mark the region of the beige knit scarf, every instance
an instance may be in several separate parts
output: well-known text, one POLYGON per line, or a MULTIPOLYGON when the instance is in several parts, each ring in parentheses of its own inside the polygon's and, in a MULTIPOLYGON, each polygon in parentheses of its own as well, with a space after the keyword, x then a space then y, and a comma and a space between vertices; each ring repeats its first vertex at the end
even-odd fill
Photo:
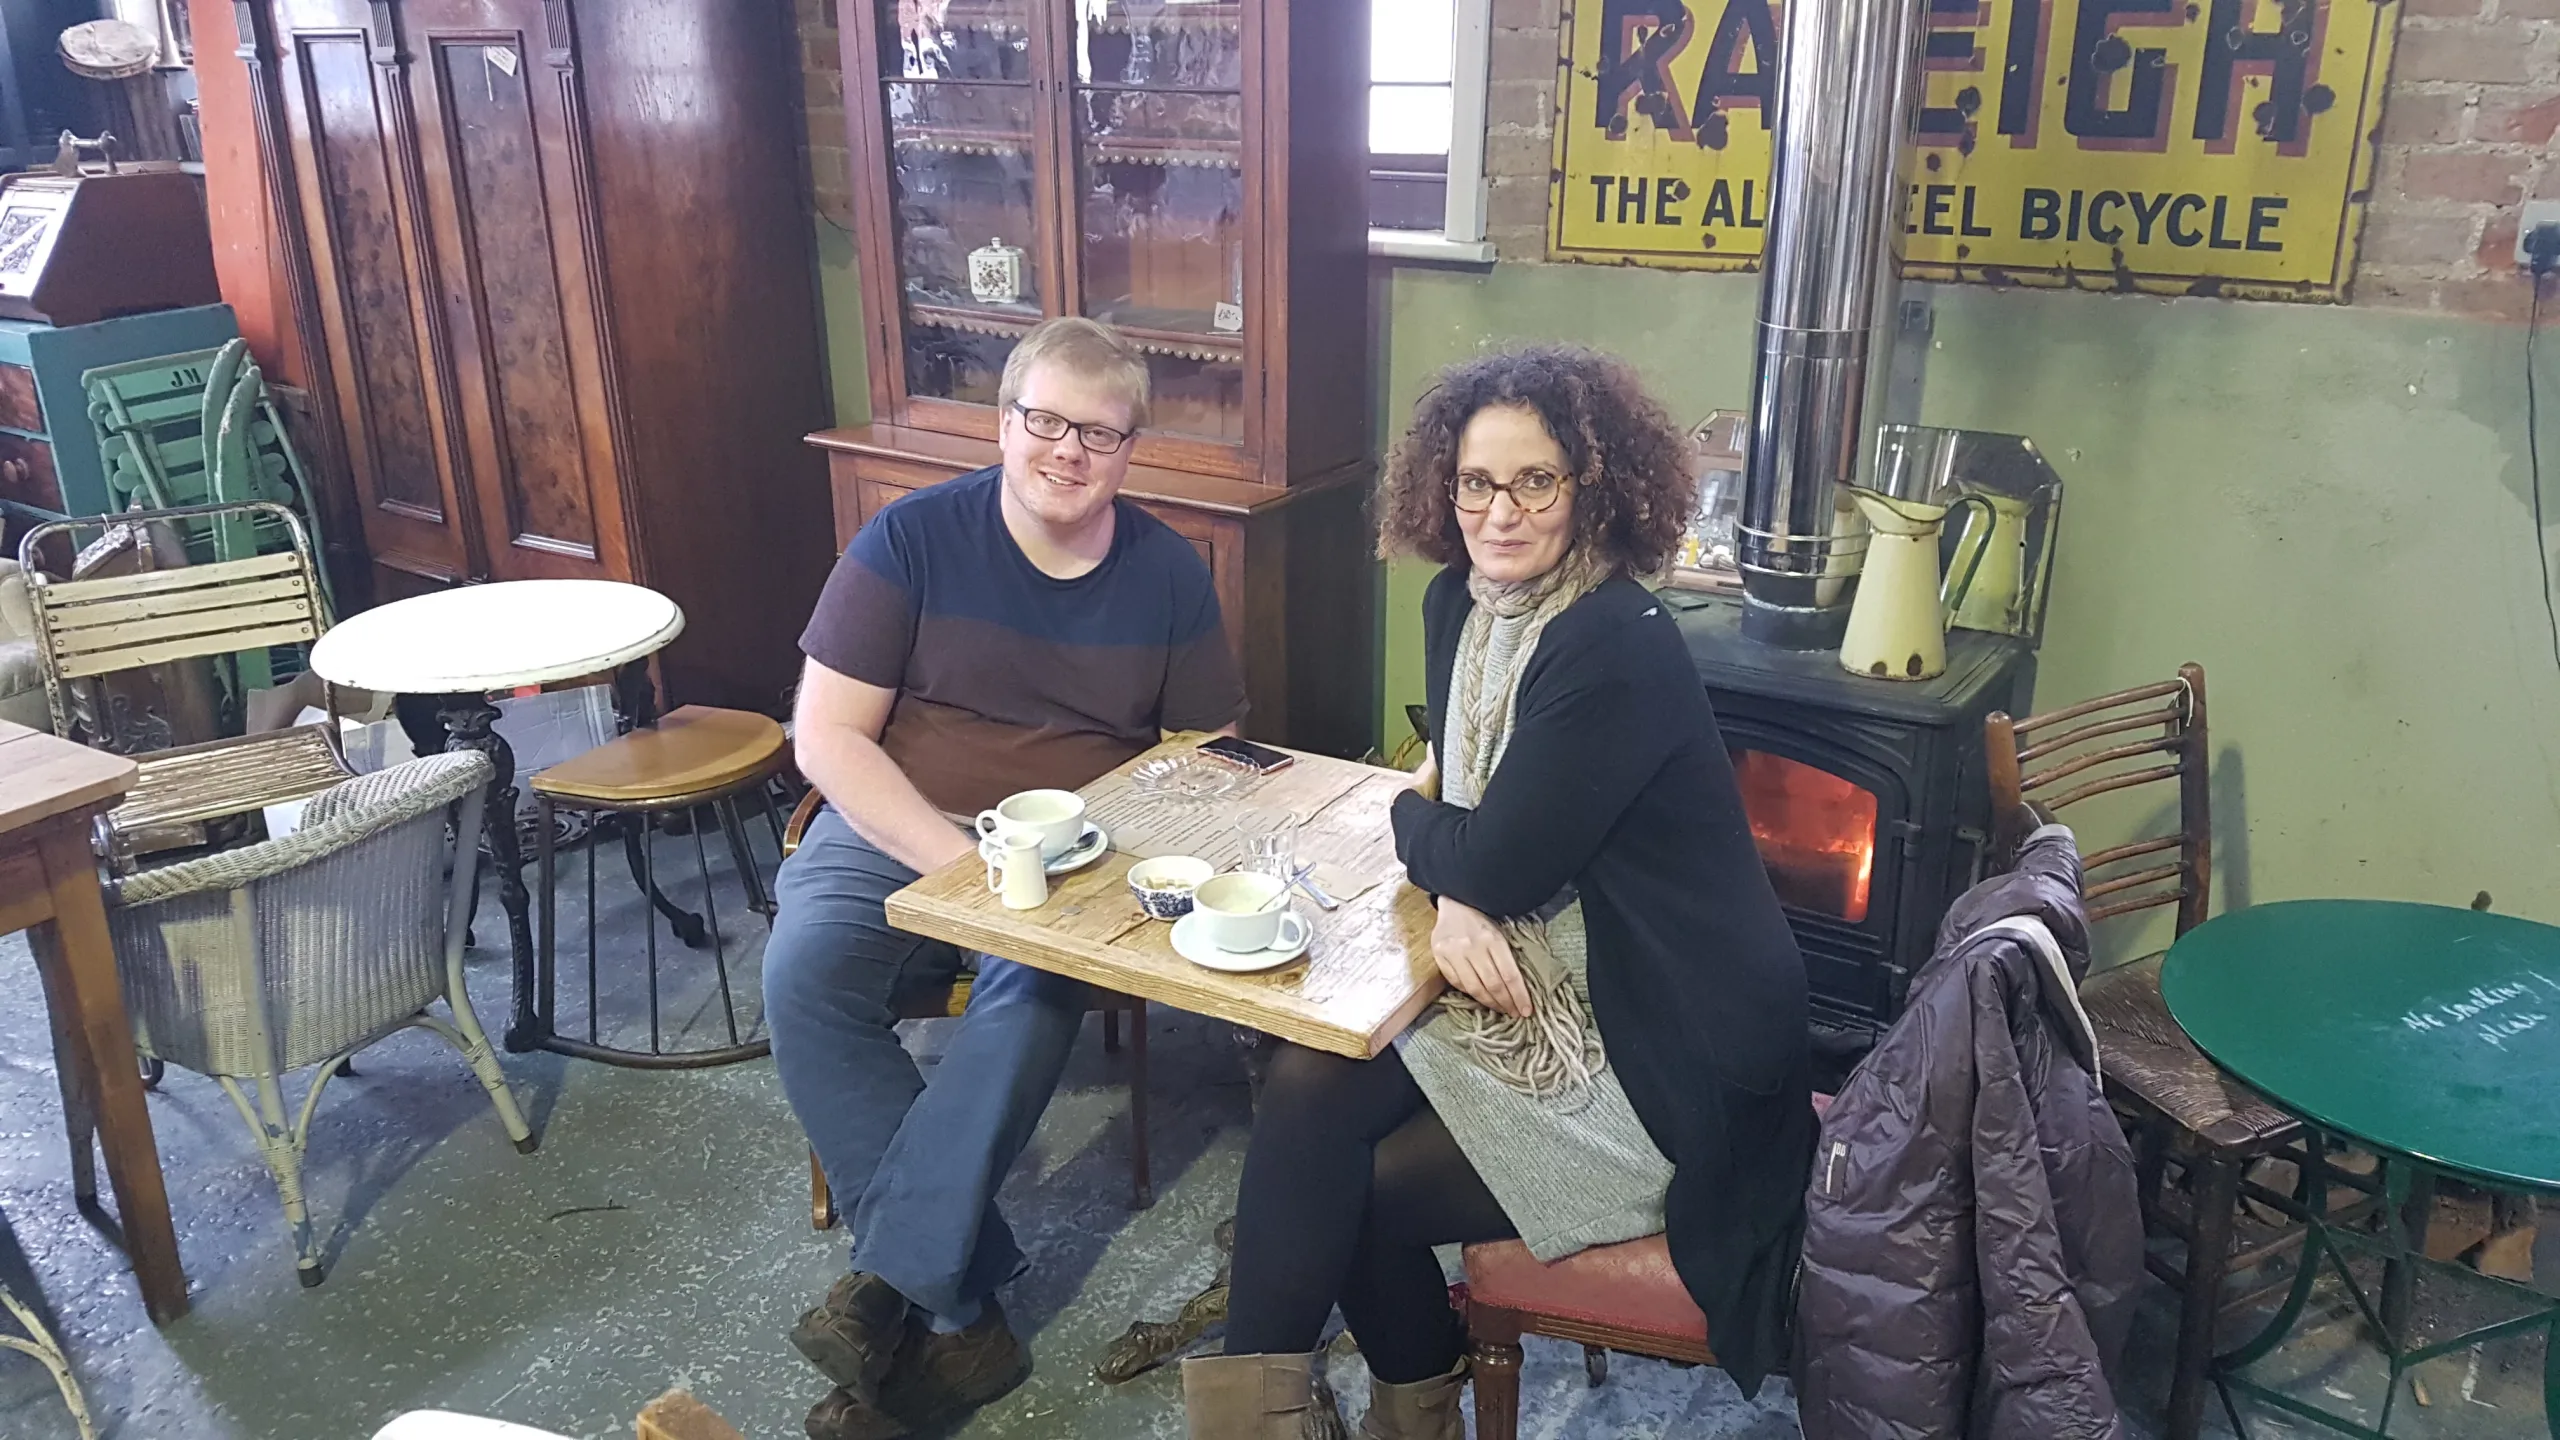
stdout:
MULTIPOLYGON (((1462 629, 1451 676, 1441 798, 1455 806, 1474 808, 1497 767, 1515 721, 1520 680, 1548 622, 1608 578, 1612 568, 1581 545, 1553 569, 1527 581, 1502 583, 1475 573, 1468 584, 1475 604, 1462 629)), ((1586 1088, 1606 1064, 1601 1041, 1572 982, 1572 976, 1551 947, 1546 919, 1518 918, 1501 923, 1533 1002, 1528 1017, 1508 1016, 1453 988, 1439 1002, 1450 1020, 1451 1038, 1494 1078, 1520 1093, 1547 1099, 1567 1097, 1586 1088)))

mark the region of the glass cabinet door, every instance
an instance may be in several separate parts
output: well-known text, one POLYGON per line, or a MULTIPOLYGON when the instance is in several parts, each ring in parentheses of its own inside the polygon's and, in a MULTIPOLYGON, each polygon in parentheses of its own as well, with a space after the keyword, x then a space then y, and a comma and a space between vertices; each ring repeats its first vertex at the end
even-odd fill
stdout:
POLYGON ((1074 0, 1069 135, 1074 157, 1071 254, 1083 313, 1117 326, 1146 352, 1152 377, 1155 433, 1239 445, 1245 438, 1244 372, 1247 287, 1243 122, 1244 27, 1241 0, 1074 0))
POLYGON ((895 270, 903 314, 903 365, 908 396, 994 405, 1003 362, 1019 336, 1039 321, 1056 290, 1055 255, 1036 164, 1046 134, 1034 86, 1035 0, 874 0, 888 138, 895 270))

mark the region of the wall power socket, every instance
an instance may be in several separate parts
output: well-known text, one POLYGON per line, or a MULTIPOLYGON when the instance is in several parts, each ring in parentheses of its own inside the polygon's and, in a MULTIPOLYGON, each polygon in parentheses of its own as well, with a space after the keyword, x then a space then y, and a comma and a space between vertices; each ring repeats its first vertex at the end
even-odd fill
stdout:
POLYGON ((2529 201, 2524 203, 2518 226, 2515 250, 2515 264, 2520 269, 2530 269, 2532 262, 2526 247, 2526 239, 2540 224, 2560 224, 2560 201, 2529 201))

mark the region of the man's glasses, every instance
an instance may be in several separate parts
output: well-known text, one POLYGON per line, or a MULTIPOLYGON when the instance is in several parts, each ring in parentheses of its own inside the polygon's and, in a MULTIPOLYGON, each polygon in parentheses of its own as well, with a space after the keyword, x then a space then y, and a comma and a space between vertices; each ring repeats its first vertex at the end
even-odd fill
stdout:
POLYGON ((1482 472, 1471 471, 1460 473, 1450 485, 1453 502, 1459 510, 1470 513, 1481 513, 1489 510, 1497 494, 1508 494, 1515 507, 1524 514, 1540 514, 1553 507, 1564 492, 1567 478, 1542 469, 1525 470, 1509 483, 1498 482, 1482 472))
POLYGON ((1077 432, 1083 447, 1094 454, 1110 454, 1119 450, 1135 433, 1095 423, 1078 423, 1054 412, 1024 406, 1018 400, 1011 405, 1030 434, 1045 441, 1061 441, 1070 430, 1077 432))

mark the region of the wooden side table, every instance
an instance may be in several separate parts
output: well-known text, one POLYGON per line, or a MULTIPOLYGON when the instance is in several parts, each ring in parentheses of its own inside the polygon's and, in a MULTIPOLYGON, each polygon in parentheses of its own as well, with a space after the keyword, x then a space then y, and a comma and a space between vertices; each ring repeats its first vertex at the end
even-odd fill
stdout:
POLYGON ((0 933, 28 930, 51 1016, 73 1161, 75 1192, 84 1210, 94 1210, 96 1180, 91 1139, 101 1140, 121 1220, 122 1238, 152 1320, 165 1325, 188 1310, 186 1286, 97 879, 91 841, 92 821, 120 800, 137 772, 133 761, 0 721, 0 933))

